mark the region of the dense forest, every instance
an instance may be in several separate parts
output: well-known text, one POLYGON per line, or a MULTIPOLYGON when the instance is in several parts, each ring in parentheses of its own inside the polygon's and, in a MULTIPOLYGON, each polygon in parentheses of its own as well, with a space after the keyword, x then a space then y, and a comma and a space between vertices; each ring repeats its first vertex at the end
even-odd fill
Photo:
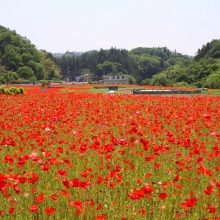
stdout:
POLYGON ((134 83, 143 85, 186 86, 216 88, 220 88, 220 40, 213 40, 200 48, 194 57, 192 57, 170 50, 166 47, 148 48, 139 47, 129 51, 124 49, 111 48, 107 50, 102 49, 90 51, 83 53, 71 52, 51 54, 44 50, 37 50, 35 46, 25 37, 20 36, 16 31, 12 31, 0 25, 0 85, 8 82, 12 83, 27 82, 45 79, 50 80, 55 79, 62 79, 67 73, 74 82, 76 76, 80 76, 89 73, 92 77, 92 81, 96 82, 102 79, 103 75, 110 74, 118 75, 125 74, 130 75, 130 83, 134 83))
POLYGON ((32 81, 35 82, 35 81, 44 79, 61 78, 61 72, 59 67, 54 61, 54 57, 49 53, 45 51, 41 50, 37 50, 35 46, 25 37, 23 37, 16 33, 16 31, 12 31, 0 25, 0 84, 11 83, 24 83, 32 81))
POLYGON ((95 80, 102 79, 103 74, 128 74, 132 76, 136 81, 139 85, 144 79, 150 79, 154 75, 160 72, 165 70, 169 67, 178 64, 182 65, 188 63, 191 59, 190 57, 182 54, 170 51, 167 47, 158 48, 135 48, 130 51, 123 49, 112 48, 108 50, 103 50, 102 48, 98 51, 95 50, 86 52, 79 56, 78 57, 75 53, 67 52, 61 56, 55 58, 57 63, 61 69, 62 73, 64 76, 69 66, 70 74, 76 76, 86 74, 93 74, 95 80))

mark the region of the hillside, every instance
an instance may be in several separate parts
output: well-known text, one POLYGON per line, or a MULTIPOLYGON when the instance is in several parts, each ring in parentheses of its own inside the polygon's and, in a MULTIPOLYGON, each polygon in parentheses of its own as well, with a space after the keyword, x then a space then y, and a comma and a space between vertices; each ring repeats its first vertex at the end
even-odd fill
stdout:
POLYGON ((154 76, 151 80, 151 85, 174 85, 189 86, 213 88, 220 88, 220 40, 212 40, 212 41, 207 43, 207 44, 202 46, 202 48, 198 50, 197 54, 192 61, 183 65, 177 64, 168 68, 162 72, 154 76))
POLYGON ((36 49, 35 45, 31 44, 30 40, 25 37, 23 37, 16 33, 16 31, 11 31, 11 30, 0 25, 0 84, 9 83, 24 82, 32 80, 33 81, 44 79, 59 78, 61 77, 59 68, 53 60, 53 55, 44 51, 40 50, 40 51, 36 49))

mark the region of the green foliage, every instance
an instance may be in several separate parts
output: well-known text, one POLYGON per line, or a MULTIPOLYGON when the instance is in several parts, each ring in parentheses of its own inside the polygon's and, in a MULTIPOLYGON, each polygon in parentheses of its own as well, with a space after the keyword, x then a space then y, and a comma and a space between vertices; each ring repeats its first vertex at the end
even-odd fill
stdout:
MULTIPOLYGON (((44 51, 38 51, 34 45, 25 37, 20 36, 14 31, 12 31, 0 25, 0 65, 5 67, 6 70, 12 72, 17 72, 21 78, 28 79, 35 76, 38 80, 46 78, 50 79, 54 77, 61 78, 60 71, 59 67, 55 64, 55 60, 51 54, 44 51), (28 66, 31 70, 27 68, 28 66)), ((5 81, 5 77, 1 75, 1 70, 0 72, 0 82, 5 81)), ((12 79, 13 81, 18 79, 12 79)))
POLYGON ((86 68, 87 69, 83 69, 81 72, 81 75, 87 74, 91 74, 91 73, 90 69, 86 68))
POLYGON ((220 71, 209 75, 206 79, 203 84, 203 87, 207 88, 218 89, 220 88, 220 71))
POLYGON ((217 81, 213 85, 212 78, 213 77, 208 77, 211 75, 220 72, 220 58, 213 58, 210 57, 206 58, 202 58, 197 61, 195 60, 183 65, 175 65, 168 68, 164 71, 161 73, 164 73, 167 77, 169 86, 179 82, 185 82, 192 86, 201 87, 217 88, 218 84, 217 81))
POLYGON ((19 76, 16 72, 7 71, 3 71, 5 70, 0 68, 0 84, 4 84, 13 82, 14 81, 18 80, 19 76))
POLYGON ((63 81, 62 80, 55 78, 51 78, 53 79, 49 80, 49 82, 56 83, 61 83, 62 85, 63 81))
POLYGON ((83 53, 67 52, 62 56, 54 58, 52 54, 42 50, 38 51, 26 37, 22 37, 15 32, 0 25, 0 84, 15 82, 22 78, 25 80, 31 79, 33 81, 46 79, 51 80, 52 78, 61 79, 61 75, 70 75, 70 78, 74 80, 75 77, 83 74, 93 74, 93 81, 99 81, 105 74, 128 74, 135 78, 137 84, 161 84, 172 85, 184 82, 190 85, 201 87, 205 85, 212 87, 218 86, 218 83, 213 84, 211 75, 217 77, 213 74, 220 71, 220 40, 213 40, 205 45, 198 49, 197 54, 194 58, 172 51, 165 47, 151 48, 145 48, 141 47, 135 48, 130 51, 113 48, 113 47, 108 50, 103 50, 102 48, 98 51, 94 50, 83 53))
POLYGON ((56 65, 55 59, 52 54, 42 50, 40 50, 41 62, 42 66, 38 65, 35 70, 36 70, 36 75, 38 79, 43 79, 45 78, 49 80, 53 78, 61 79, 61 71, 57 64, 56 65))
POLYGON ((99 75, 113 74, 114 75, 127 74, 127 72, 120 63, 114 62, 105 61, 104 63, 100 64, 97 65, 96 74, 99 75))
POLYGON ((19 79, 9 81, 9 84, 29 84, 32 79, 31 77, 29 80, 28 80, 20 78, 17 78, 19 79))
POLYGON ((182 81, 183 82, 179 82, 172 84, 172 86, 179 87, 186 87, 187 88, 191 86, 186 82, 182 81))
POLYGON ((168 84, 168 80, 166 74, 162 73, 156 75, 154 75, 151 81, 151 85, 158 86, 167 86, 168 84))
POLYGON ((49 81, 44 79, 45 80, 40 80, 39 82, 41 83, 42 87, 43 87, 49 84, 49 81))
POLYGON ((220 58, 220 40, 217 40, 215 39, 210 42, 209 42, 205 45, 203 45, 201 49, 198 49, 197 54, 194 58, 194 60, 198 61, 203 58, 220 58))
POLYGON ((0 93, 10 95, 20 94, 24 94, 24 89, 22 88, 18 88, 12 87, 8 88, 0 87, 0 93))
POLYGON ((113 47, 107 50, 100 49, 100 51, 89 51, 75 56, 75 53, 67 51, 62 57, 55 57, 56 61, 61 69, 63 75, 66 75, 68 67, 71 77, 79 76, 85 70, 88 72, 94 73, 94 80, 97 81, 102 79, 103 75, 110 74, 128 74, 133 76, 136 80, 139 85, 144 79, 149 78, 158 73, 166 69, 170 66, 177 64, 184 64, 189 62, 190 57, 182 54, 171 51, 165 47, 159 48, 136 48, 130 51, 117 49, 113 47))
POLYGON ((5 45, 3 49, 3 54, 1 58, 1 64, 6 66, 10 69, 14 70, 15 71, 21 66, 23 65, 22 60, 22 58, 19 52, 20 49, 12 45, 5 45))
POLYGON ((5 79, 6 78, 0 75, 0 84, 6 84, 7 82, 7 80, 5 79))
POLYGON ((140 56, 138 64, 138 70, 139 74, 143 79, 147 78, 151 78, 154 75, 159 72, 160 66, 160 58, 155 56, 151 56, 144 54, 140 56))
POLYGON ((141 83, 141 85, 151 85, 151 79, 149 78, 144 79, 141 83))
POLYGON ((34 76, 34 72, 31 68, 27 66, 22 66, 24 67, 19 67, 17 71, 17 72, 19 76, 20 77, 24 79, 29 79, 34 76))
POLYGON ((130 76, 129 79, 129 84, 136 84, 136 79, 132 76, 130 76))
POLYGON ((142 81, 143 81, 142 77, 138 75, 137 77, 136 75, 136 83, 137 85, 141 85, 142 81))

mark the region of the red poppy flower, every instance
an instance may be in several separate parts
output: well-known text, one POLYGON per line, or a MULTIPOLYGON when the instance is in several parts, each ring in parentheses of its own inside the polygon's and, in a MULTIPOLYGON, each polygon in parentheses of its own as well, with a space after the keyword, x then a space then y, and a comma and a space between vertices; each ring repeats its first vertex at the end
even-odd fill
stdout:
POLYGON ((55 210, 55 208, 45 208, 45 210, 44 210, 47 215, 49 216, 53 214, 55 210))
POLYGON ((167 194, 165 193, 160 193, 158 197, 162 199, 166 199, 167 198, 167 194))
POLYGON ((67 174, 65 170, 59 170, 57 174, 61 176, 66 176, 67 174))
POLYGON ((57 200, 58 199, 56 194, 53 194, 49 197, 53 200, 57 200))
POLYGON ((145 186, 141 188, 144 190, 145 194, 151 194, 154 190, 152 186, 146 185, 145 186))
POLYGON ((71 205, 80 209, 81 209, 83 204, 81 203, 83 202, 76 201, 74 202, 72 202, 71 205))
POLYGON ((14 214, 15 212, 15 207, 14 206, 10 206, 9 211, 10 214, 14 214))
POLYGON ((95 220, 103 220, 107 219, 107 215, 105 214, 100 215, 102 216, 96 216, 95 220))
POLYGON ((215 206, 208 204, 207 209, 208 209, 210 213, 215 213, 217 210, 216 206, 215 206))
POLYGON ((44 201, 45 199, 44 195, 43 194, 39 194, 37 198, 34 200, 36 203, 40 203, 44 201))
POLYGON ((30 212, 37 212, 38 210, 38 206, 34 205, 31 205, 30 208, 30 212))

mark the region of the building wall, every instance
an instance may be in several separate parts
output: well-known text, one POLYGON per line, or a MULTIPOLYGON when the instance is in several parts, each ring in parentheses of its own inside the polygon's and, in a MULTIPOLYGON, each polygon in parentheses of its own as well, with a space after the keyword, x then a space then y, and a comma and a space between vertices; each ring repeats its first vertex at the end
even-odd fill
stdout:
POLYGON ((111 75, 103 75, 103 78, 104 84, 129 84, 129 76, 127 75, 123 75, 117 76, 113 75, 115 76, 111 75))

